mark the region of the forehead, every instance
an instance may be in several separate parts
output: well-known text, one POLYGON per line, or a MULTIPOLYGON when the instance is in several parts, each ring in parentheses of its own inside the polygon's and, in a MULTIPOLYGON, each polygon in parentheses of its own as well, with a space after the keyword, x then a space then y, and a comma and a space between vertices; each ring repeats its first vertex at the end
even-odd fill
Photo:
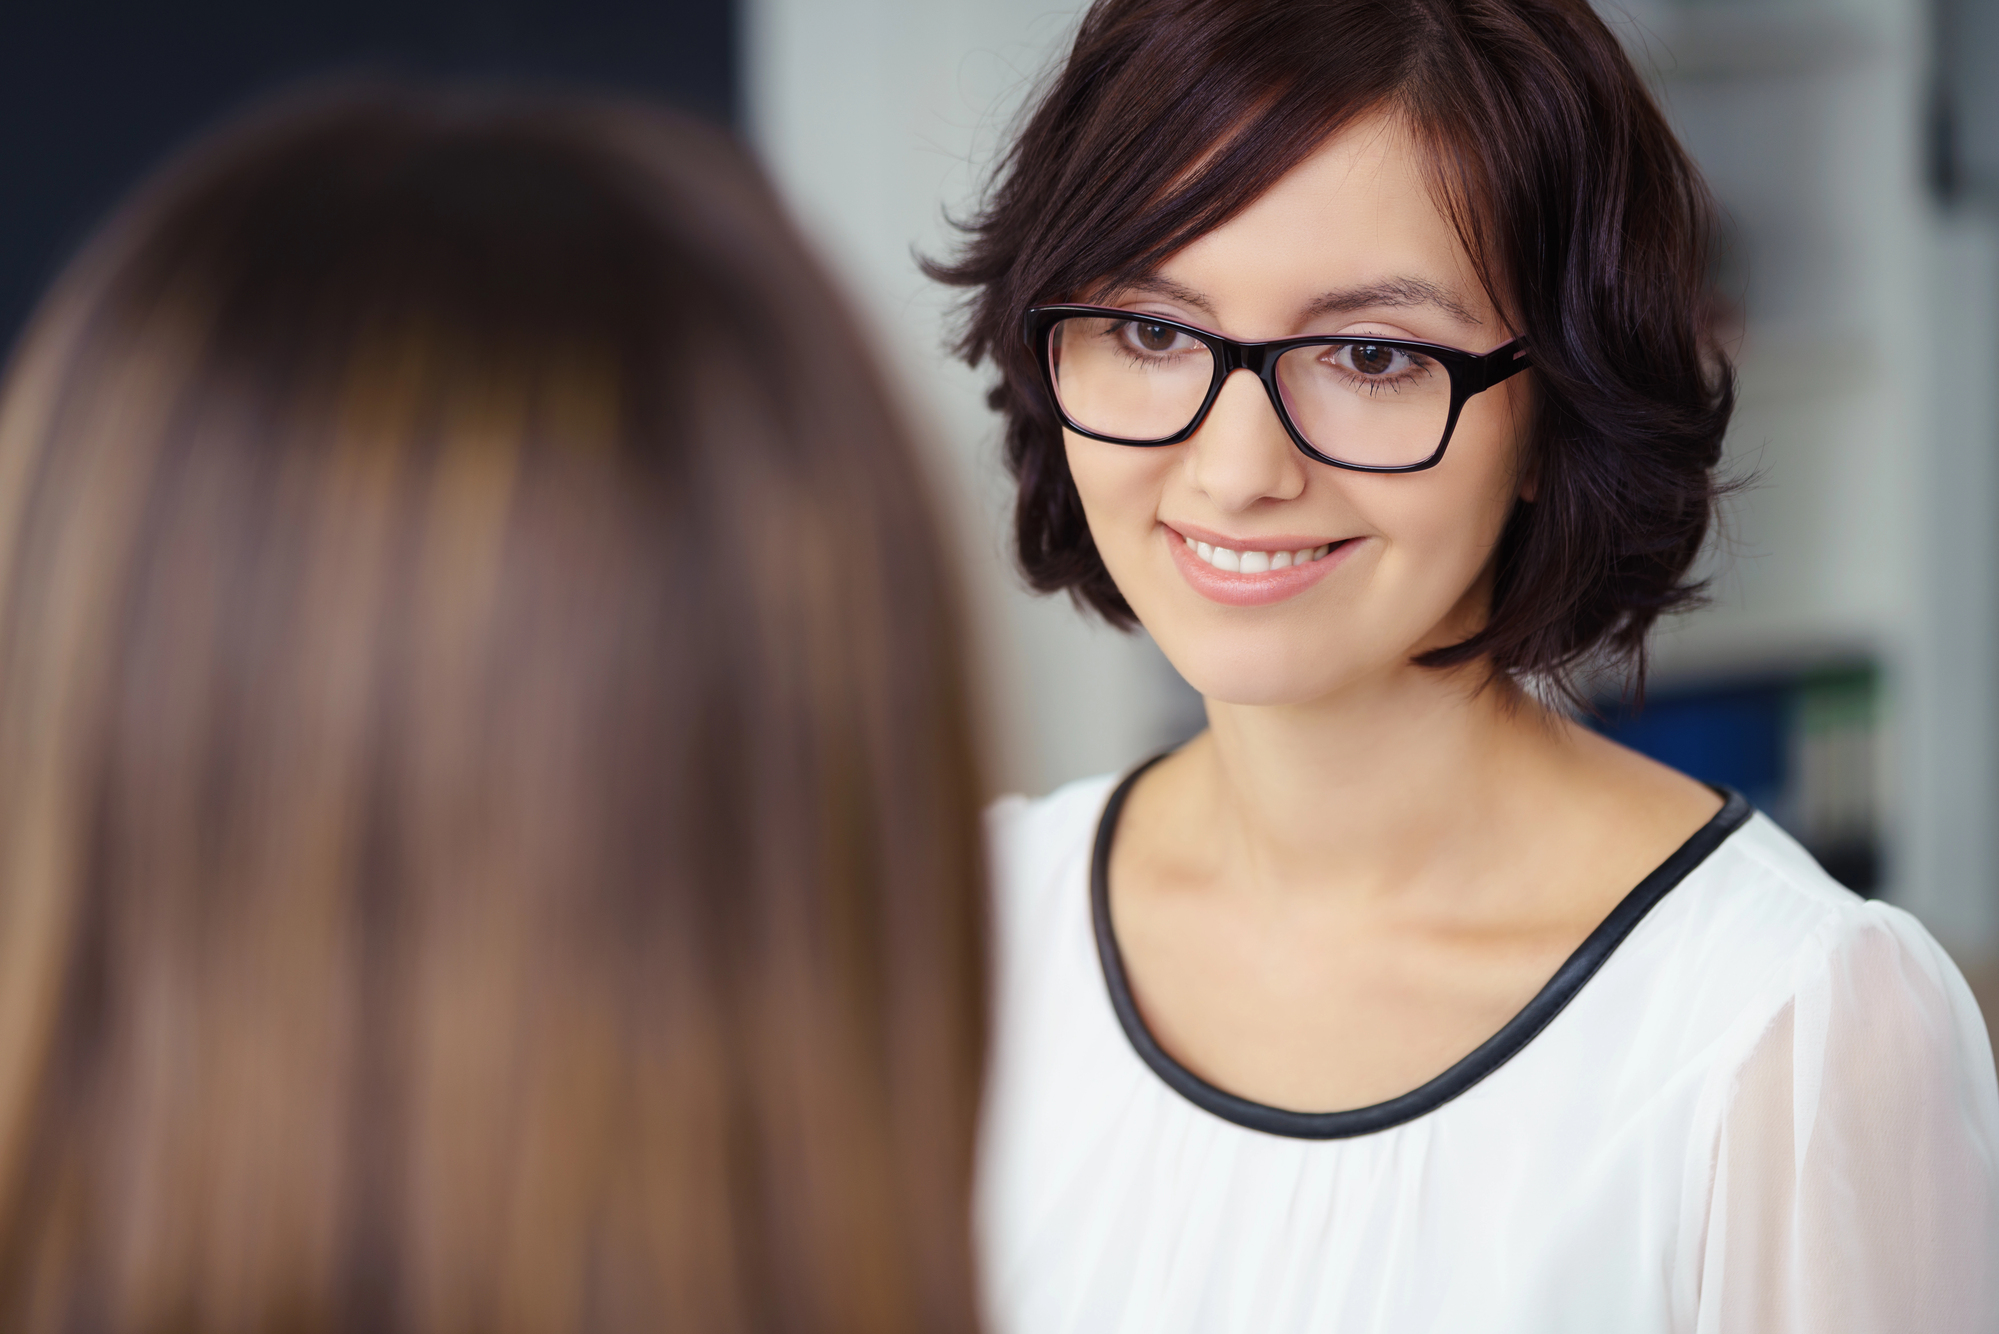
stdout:
POLYGON ((1280 336, 1292 330, 1277 327, 1315 307, 1339 316, 1363 316, 1366 310, 1428 311, 1426 318, 1465 327, 1499 323, 1455 228, 1438 202, 1428 156, 1398 118, 1383 114, 1360 119, 1329 138, 1240 213, 1171 256, 1157 271, 1162 285, 1204 295, 1209 315, 1228 320, 1236 337, 1280 336), (1361 302, 1326 301, 1328 294, 1359 294, 1361 302))

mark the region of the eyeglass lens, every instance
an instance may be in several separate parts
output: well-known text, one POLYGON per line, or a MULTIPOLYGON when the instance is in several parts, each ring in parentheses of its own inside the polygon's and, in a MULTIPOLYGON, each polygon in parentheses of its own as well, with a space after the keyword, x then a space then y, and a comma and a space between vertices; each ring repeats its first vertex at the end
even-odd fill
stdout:
MULTIPOLYGON (((1377 342, 1359 339, 1291 349, 1277 359, 1275 377, 1284 406, 1298 432, 1320 453, 1340 461, 1375 467, 1404 466, 1430 459, 1442 441, 1451 403, 1451 381, 1446 367, 1432 358, 1377 342)), ((1198 413, 1214 377, 1213 353, 1205 343, 1168 325, 1096 316, 1071 316, 1054 325, 1047 346, 1056 393, 1069 419, 1090 432, 1140 444, 1170 438, 1186 428, 1198 413)))

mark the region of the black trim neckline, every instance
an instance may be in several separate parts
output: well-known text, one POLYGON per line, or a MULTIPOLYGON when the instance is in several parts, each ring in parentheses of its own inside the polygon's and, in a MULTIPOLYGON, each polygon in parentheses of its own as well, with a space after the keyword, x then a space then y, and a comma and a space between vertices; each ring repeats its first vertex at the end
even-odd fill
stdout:
POLYGON ((1319 1140, 1347 1138, 1376 1133, 1409 1122, 1459 1096, 1514 1057, 1562 1011, 1645 916, 1754 813, 1748 801, 1734 790, 1721 789, 1724 807, 1621 900, 1528 1003, 1495 1034, 1447 1070, 1406 1094, 1356 1109, 1313 1113, 1281 1109, 1230 1094, 1195 1075, 1161 1048, 1138 1013, 1110 919, 1108 861, 1122 807, 1138 779, 1166 756, 1162 753, 1134 769, 1116 787, 1105 804, 1095 835, 1090 878, 1092 917, 1098 953, 1110 999, 1124 1033, 1139 1056, 1167 1085, 1204 1110, 1246 1128, 1286 1137, 1319 1140))

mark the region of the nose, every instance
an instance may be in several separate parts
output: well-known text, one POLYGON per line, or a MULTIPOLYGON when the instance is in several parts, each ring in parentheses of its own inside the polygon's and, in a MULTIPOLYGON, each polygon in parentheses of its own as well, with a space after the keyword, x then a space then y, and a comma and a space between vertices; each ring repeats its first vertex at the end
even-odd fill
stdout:
POLYGON ((1191 440, 1188 462, 1193 485, 1223 512, 1244 512, 1261 502, 1295 499, 1306 487, 1308 462, 1293 444, 1257 375, 1240 369, 1227 378, 1209 414, 1191 440))

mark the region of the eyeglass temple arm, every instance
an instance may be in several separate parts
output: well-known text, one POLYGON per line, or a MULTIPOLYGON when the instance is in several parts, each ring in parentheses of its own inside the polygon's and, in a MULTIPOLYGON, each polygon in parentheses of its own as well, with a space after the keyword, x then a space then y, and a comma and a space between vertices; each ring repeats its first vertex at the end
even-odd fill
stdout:
POLYGON ((1476 359, 1483 381, 1477 388, 1481 391, 1498 384, 1530 366, 1531 358, 1523 340, 1516 339, 1476 359))

